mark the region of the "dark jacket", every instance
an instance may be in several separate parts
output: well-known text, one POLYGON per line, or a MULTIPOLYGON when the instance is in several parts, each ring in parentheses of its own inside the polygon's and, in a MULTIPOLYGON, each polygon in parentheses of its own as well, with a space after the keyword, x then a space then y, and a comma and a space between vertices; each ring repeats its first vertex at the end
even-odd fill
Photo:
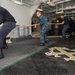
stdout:
POLYGON ((69 19, 66 17, 64 17, 63 22, 64 20, 64 25, 69 25, 69 19))
POLYGON ((11 22, 9 21, 14 22, 16 23, 16 22, 13 16, 4 8, 0 6, 0 24, 4 23, 5 22, 11 22))

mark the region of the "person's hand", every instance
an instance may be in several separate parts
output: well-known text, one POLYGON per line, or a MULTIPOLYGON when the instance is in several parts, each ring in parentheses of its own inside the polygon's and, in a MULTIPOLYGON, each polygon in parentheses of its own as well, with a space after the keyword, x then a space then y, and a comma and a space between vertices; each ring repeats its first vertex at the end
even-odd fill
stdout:
POLYGON ((38 26, 34 25, 34 29, 35 28, 38 26))

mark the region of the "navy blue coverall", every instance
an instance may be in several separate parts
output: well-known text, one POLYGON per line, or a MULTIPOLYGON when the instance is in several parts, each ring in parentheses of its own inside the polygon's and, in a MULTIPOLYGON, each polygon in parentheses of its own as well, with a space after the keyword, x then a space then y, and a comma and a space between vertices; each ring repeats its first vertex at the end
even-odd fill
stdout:
POLYGON ((10 32, 11 30, 15 28, 16 24, 15 25, 16 22, 13 16, 4 8, 0 6, 0 24, 4 23, 3 24, 3 25, 0 30, 0 49, 2 49, 4 45, 5 44, 6 44, 4 41, 6 37, 10 32))
POLYGON ((45 43, 47 40, 48 42, 47 33, 49 30, 50 29, 48 21, 46 17, 42 15, 41 15, 37 21, 36 20, 36 24, 40 24, 41 28, 40 35, 40 41, 41 43, 45 43))

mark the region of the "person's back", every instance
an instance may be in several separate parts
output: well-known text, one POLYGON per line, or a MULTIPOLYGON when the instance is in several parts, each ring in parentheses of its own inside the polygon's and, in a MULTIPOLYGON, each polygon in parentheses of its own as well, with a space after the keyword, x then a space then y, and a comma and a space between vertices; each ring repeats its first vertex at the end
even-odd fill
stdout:
POLYGON ((68 25, 69 23, 69 19, 66 17, 64 17, 63 21, 64 19, 64 25, 68 25))
POLYGON ((40 19, 44 27, 45 26, 49 26, 47 18, 45 16, 41 15, 40 19))
POLYGON ((5 22, 8 21, 15 22, 16 24, 16 22, 13 16, 4 8, 0 6, 0 24, 5 22))
POLYGON ((49 26, 49 24, 47 18, 43 15, 41 15, 37 21, 36 23, 38 23, 42 26, 40 27, 49 26))

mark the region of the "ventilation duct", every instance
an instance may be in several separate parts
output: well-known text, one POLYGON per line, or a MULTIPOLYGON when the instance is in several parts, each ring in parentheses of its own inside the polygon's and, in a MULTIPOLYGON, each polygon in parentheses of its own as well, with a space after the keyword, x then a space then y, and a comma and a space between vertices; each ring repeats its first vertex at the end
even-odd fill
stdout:
POLYGON ((56 12, 56 14, 63 14, 65 12, 63 11, 60 11, 56 12))

